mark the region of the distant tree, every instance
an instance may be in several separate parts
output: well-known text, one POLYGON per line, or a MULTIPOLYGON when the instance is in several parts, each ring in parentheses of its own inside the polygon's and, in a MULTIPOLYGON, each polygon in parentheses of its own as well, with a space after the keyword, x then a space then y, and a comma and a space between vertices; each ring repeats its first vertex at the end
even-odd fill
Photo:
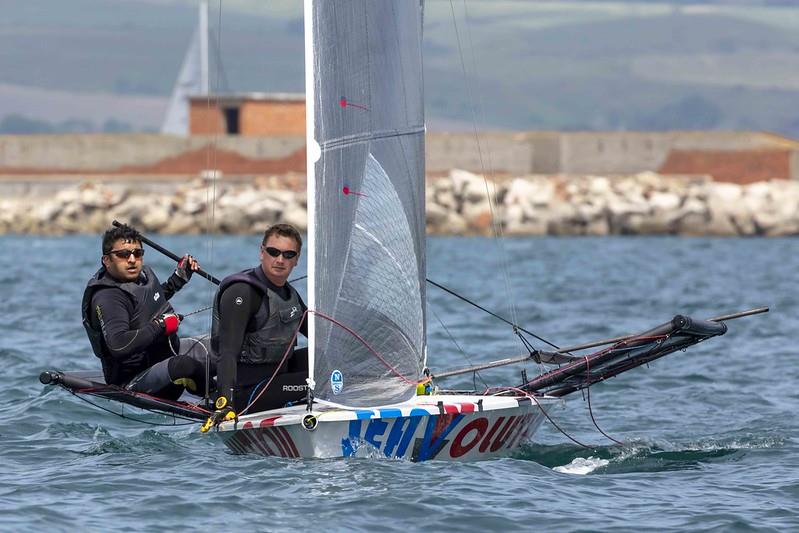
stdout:
POLYGON ((114 119, 107 119, 104 123, 102 127, 102 131, 106 133, 126 133, 134 131, 132 127, 129 123, 114 119))
POLYGON ((59 133, 92 133, 97 131, 96 126, 90 120, 71 118, 60 123, 54 127, 54 132, 59 133))
POLYGON ((19 114, 8 114, 0 122, 0 133, 5 134, 36 134, 53 133, 53 126, 49 123, 45 121, 29 118, 19 114))
MULTIPOLYGON (((8 114, 0 122, 0 134, 44 134, 77 133, 93 133, 98 131, 97 126, 90 120, 75 118, 70 118, 61 122, 54 124, 47 121, 30 118, 19 114, 8 114)), ((127 123, 110 119, 104 123, 102 131, 111 132, 127 132, 132 131, 132 127, 127 123)))

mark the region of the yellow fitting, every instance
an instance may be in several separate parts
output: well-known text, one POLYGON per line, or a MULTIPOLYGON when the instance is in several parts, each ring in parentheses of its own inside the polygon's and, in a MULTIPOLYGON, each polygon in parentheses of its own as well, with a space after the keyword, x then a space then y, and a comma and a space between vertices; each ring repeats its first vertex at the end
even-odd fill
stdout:
POLYGON ((220 410, 224 408, 227 404, 227 398, 224 396, 219 396, 216 400, 215 405, 216 409, 220 410))
POLYGON ((202 426, 201 427, 199 432, 204 433, 208 432, 213 424, 213 420, 210 416, 202 426))

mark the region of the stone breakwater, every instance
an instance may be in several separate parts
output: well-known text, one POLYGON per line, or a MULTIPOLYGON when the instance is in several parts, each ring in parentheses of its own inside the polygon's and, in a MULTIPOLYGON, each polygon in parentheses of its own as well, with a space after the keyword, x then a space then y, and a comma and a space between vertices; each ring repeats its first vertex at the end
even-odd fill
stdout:
MULTIPOLYGON (((426 192, 428 233, 451 235, 493 235, 499 227, 504 235, 619 235, 658 234, 734 236, 775 236, 799 234, 799 182, 775 180, 743 185, 714 182, 705 177, 679 178, 644 173, 628 176, 527 176, 493 182, 465 171, 453 170, 445 177, 428 180, 426 192)), ((167 234, 197 233, 210 230, 225 233, 258 233, 274 222, 284 221, 306 230, 306 192, 275 188, 270 180, 239 184, 218 182, 212 187, 206 181, 198 180, 155 191, 142 186, 88 182, 67 186, 45 195, 32 193, 7 195, 0 201, 0 233, 35 234, 100 233, 115 219, 131 223, 143 231, 167 234), (213 194, 217 196, 213 208, 208 203, 213 194)))

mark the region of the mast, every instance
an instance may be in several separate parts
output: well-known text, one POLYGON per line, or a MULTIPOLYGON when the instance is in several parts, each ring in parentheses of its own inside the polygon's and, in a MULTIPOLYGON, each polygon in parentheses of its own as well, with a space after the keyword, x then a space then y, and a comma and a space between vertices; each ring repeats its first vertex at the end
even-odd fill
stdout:
MULTIPOLYGON (((308 309, 312 310, 316 309, 316 286, 315 273, 316 267, 315 218, 316 214, 315 203, 315 165, 321 154, 321 150, 314 136, 315 95, 313 31, 313 0, 304 0, 305 71, 306 117, 306 133, 307 215, 308 219, 307 228, 307 285, 308 309)), ((315 316, 312 312, 306 316, 307 323, 308 355, 308 375, 307 382, 310 396, 315 388, 314 378, 316 337, 315 332, 315 316)))

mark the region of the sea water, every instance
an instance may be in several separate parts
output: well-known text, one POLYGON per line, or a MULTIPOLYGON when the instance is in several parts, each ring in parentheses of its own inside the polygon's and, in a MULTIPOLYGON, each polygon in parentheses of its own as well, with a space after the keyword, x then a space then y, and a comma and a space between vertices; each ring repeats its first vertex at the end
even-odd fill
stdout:
MULTIPOLYGON (((97 369, 99 361, 92 355, 79 318, 80 299, 86 281, 99 265, 100 239, 97 235, 57 237, 0 236, 0 360, 3 364, 2 471, 0 478, 0 529, 72 531, 241 530, 270 531, 324 530, 389 531, 787 531, 799 529, 799 430, 799 371, 796 239, 616 238, 429 238, 427 262, 428 277, 559 347, 643 331, 681 313, 702 319, 768 304, 770 313, 730 321, 727 334, 665 358, 571 396, 552 414, 561 431, 547 422, 514 457, 466 464, 433 461, 426 463, 360 457, 346 460, 293 460, 233 455, 219 441, 199 434, 196 426, 147 425, 127 420, 89 404, 59 388, 41 385, 36 377, 44 369, 97 369)), ((428 284, 429 367, 437 372, 526 353, 510 326, 428 284)), ((159 242, 178 253, 191 252, 217 277, 257 264, 259 237, 158 237, 159 242)), ((487 385, 521 383, 520 367, 504 367, 439 383, 446 387, 482 390, 487 385)), ((213 285, 196 276, 172 302, 184 315, 211 304, 213 285)), ((209 312, 192 314, 180 325, 183 335, 209 331, 209 312)), ((144 260, 165 279, 174 265, 150 248, 144 260)), ((147 422, 170 423, 169 419, 146 416, 147 422)), ((531 376, 541 370, 532 364, 525 369, 531 376)), ((547 345, 528 335, 538 349, 547 345)), ((119 413, 115 404, 98 404, 119 413)))

